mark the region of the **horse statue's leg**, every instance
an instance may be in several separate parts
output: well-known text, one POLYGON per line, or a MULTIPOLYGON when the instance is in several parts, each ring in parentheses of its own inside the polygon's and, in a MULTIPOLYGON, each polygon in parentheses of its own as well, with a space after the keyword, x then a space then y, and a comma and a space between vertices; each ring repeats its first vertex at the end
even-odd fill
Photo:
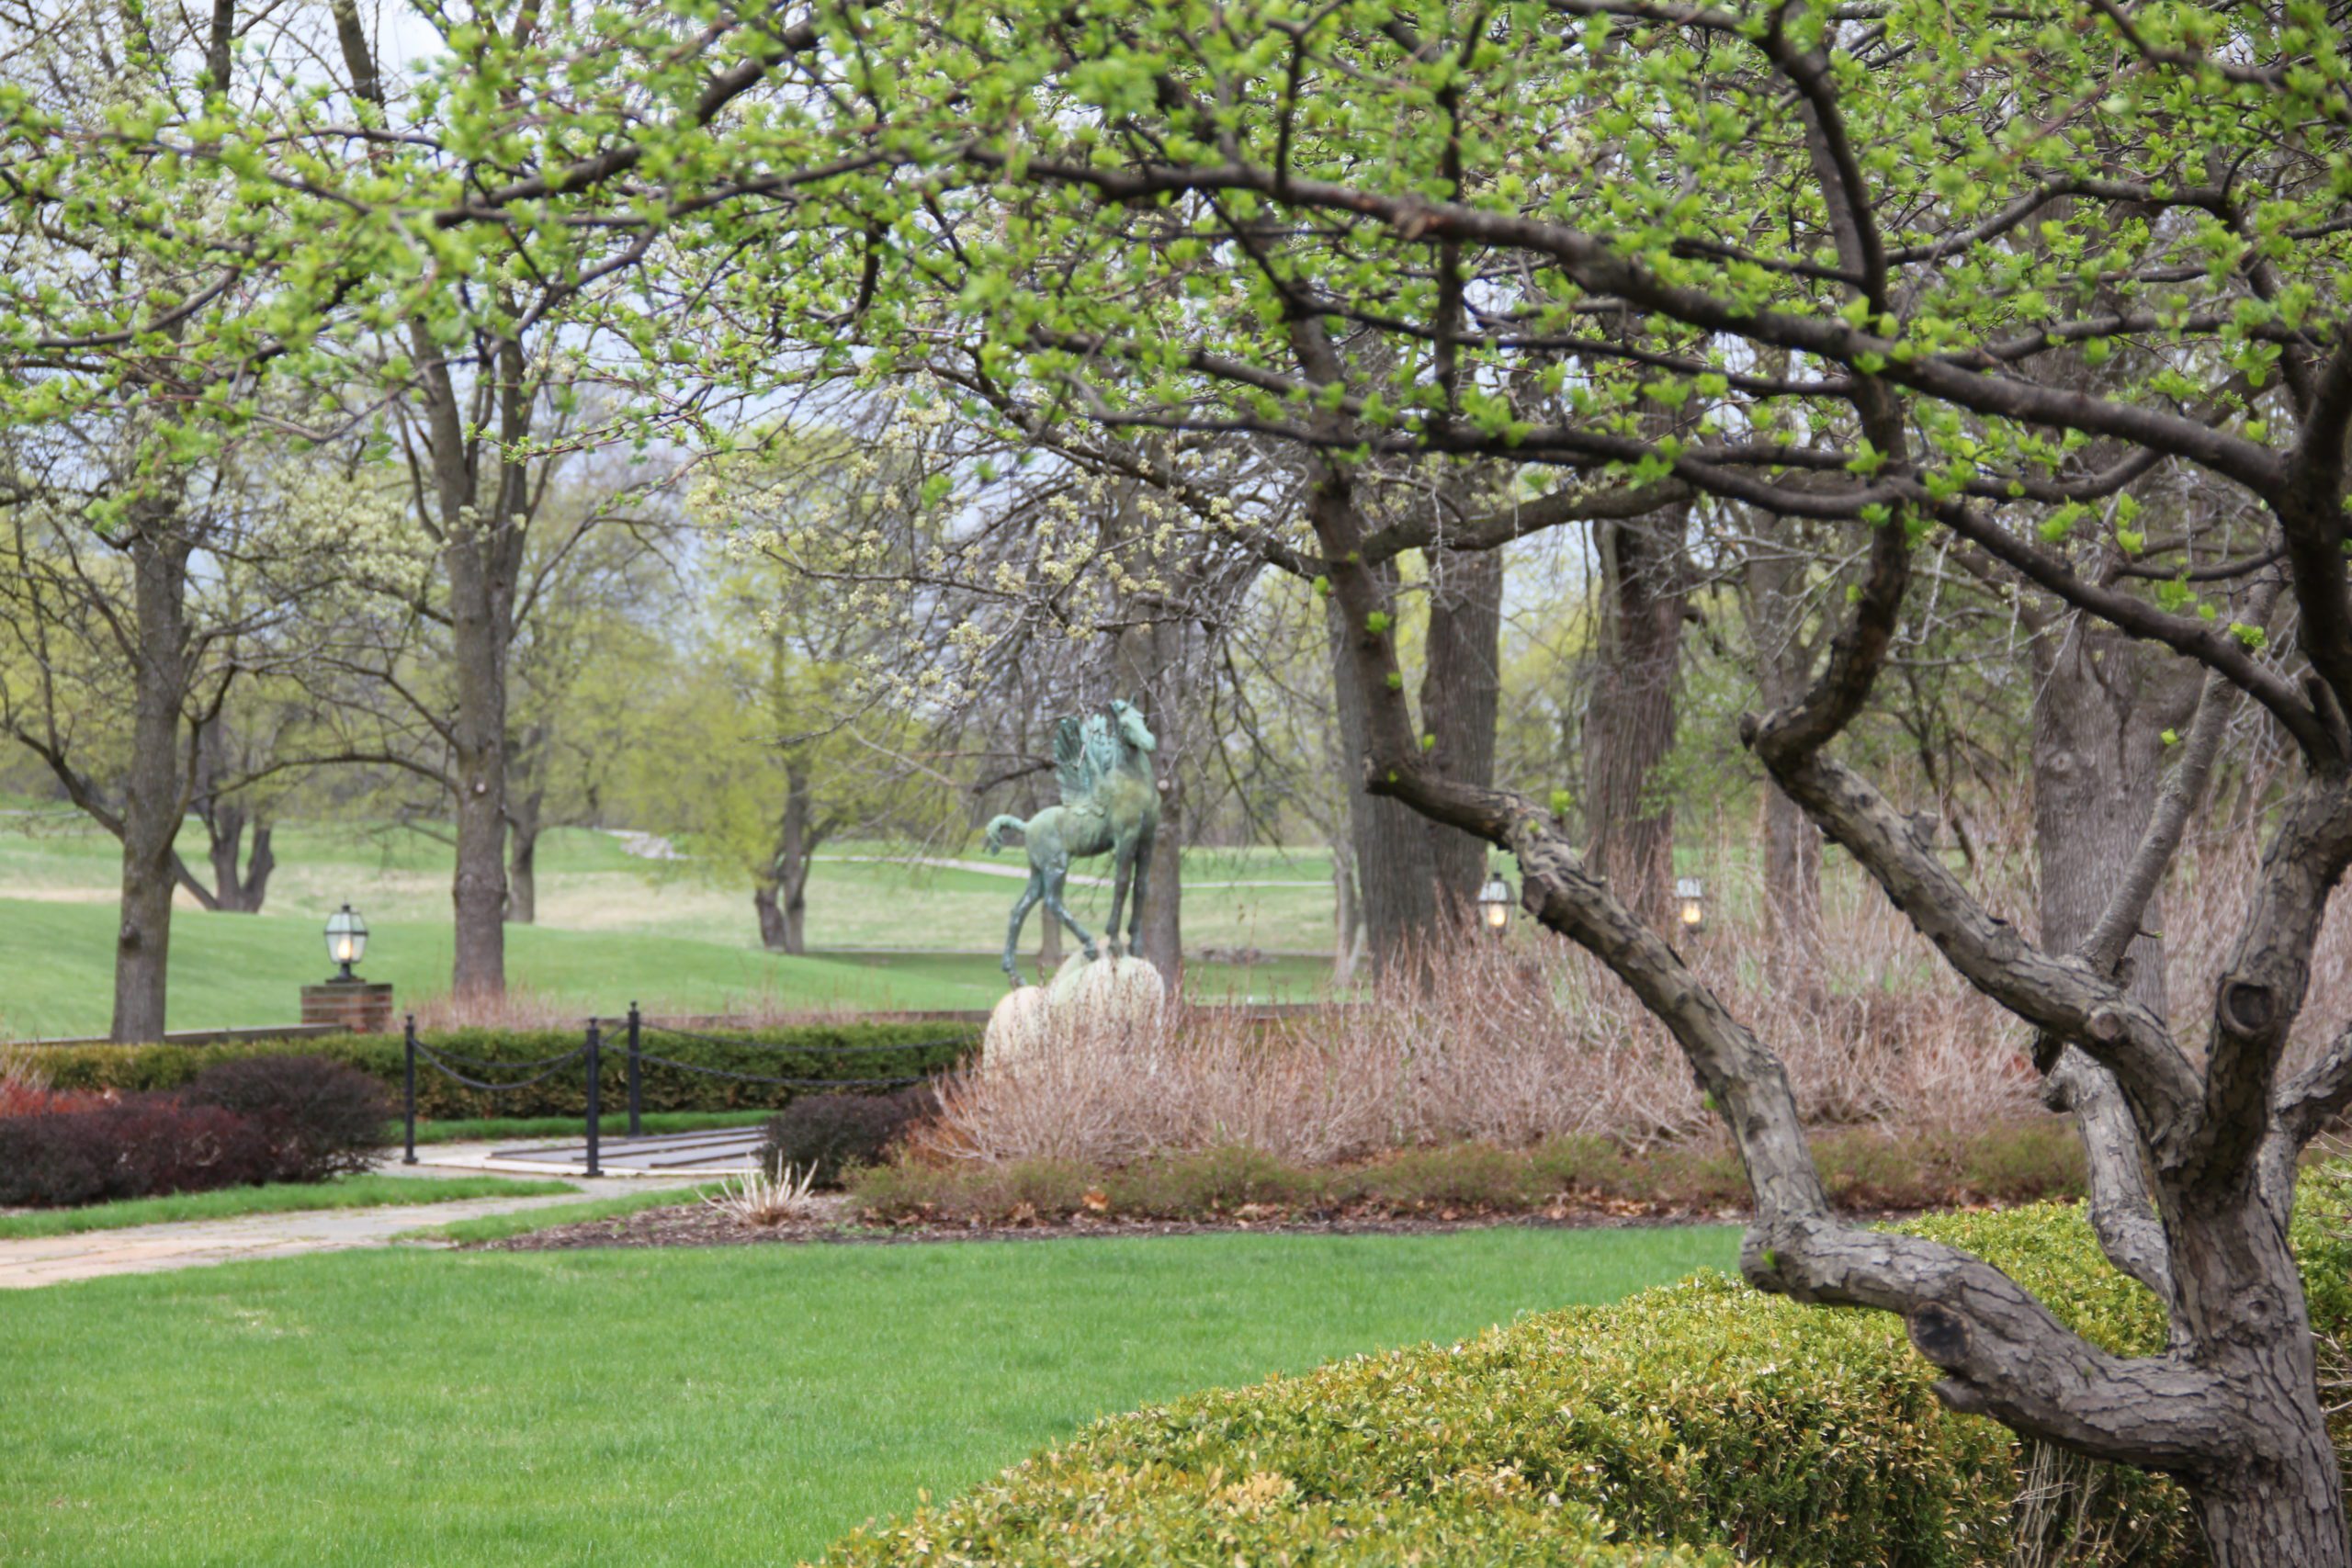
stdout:
POLYGON ((1046 888, 1044 870, 1033 862, 1033 868, 1026 886, 1016 901, 1011 914, 1007 937, 1001 958, 1001 968, 1015 987, 1021 984, 1017 964, 1017 948, 1023 925, 1031 909, 1045 895, 1046 888))
MULTIPOLYGON (((1132 838, 1114 844, 1114 890, 1111 904, 1107 934, 1114 948, 1118 948, 1118 933, 1135 865, 1132 838)), ((1131 941, 1121 952, 1132 956, 1135 949, 1131 941)))
POLYGON ((1068 862, 1066 856, 1044 869, 1046 904, 1049 918, 1057 918, 1080 940, 1085 958, 1091 963, 1099 957, 1096 941, 1067 909, 1062 895, 1068 874, 1068 862))

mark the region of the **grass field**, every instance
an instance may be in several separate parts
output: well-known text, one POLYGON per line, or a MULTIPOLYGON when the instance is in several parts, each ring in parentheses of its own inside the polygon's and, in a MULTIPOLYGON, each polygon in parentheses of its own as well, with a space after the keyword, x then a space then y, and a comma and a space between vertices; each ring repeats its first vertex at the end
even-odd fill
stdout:
POLYGON ((1509 1229, 1415 1237, 1199 1236, 1144 1240, 467 1255, 379 1250, 53 1287, 11 1296, 0 1326, 0 1561, 21 1565, 727 1564, 798 1561, 857 1522, 962 1489, 1098 1415, 1382 1346, 1460 1337, 1524 1311, 1615 1296, 1735 1256, 1731 1230, 1548 1232, 1509 1229))
MULTIPOLYGON (((632 998, 665 1010, 719 1011, 748 1005, 791 1010, 988 1007, 1004 989, 994 961, 1018 879, 886 858, 823 860, 811 874, 808 957, 783 958, 761 950, 747 896, 677 863, 635 856, 611 833, 561 829, 546 835, 539 852, 539 923, 508 930, 511 984, 584 1014, 619 1012, 632 998)), ((326 913, 347 900, 368 917, 373 935, 363 970, 412 1001, 447 991, 451 956, 447 845, 416 829, 335 831, 295 823, 280 829, 267 911, 259 916, 205 915, 186 896, 174 923, 169 1025, 175 1029, 256 1026, 292 1020, 297 988, 327 974, 321 930, 326 913)), ((113 840, 71 813, 17 810, 0 818, 0 1038, 102 1033, 108 1021, 119 860, 113 840)), ((1317 951, 1331 941, 1329 858, 1255 851, 1204 851, 1188 853, 1184 924, 1188 946, 1317 951)), ((1197 964, 1188 982, 1201 995, 1307 999, 1329 976, 1327 961, 1291 957, 1244 969, 1197 964)), ((1079 887, 1072 899, 1080 919, 1099 928, 1107 914, 1107 890, 1079 887)), ((844 857, 888 856, 887 846, 846 842, 832 852, 844 857)), ((201 830, 190 829, 182 852, 201 863, 201 830)), ((1033 915, 1026 947, 1034 953, 1039 924, 1033 915)), ((1023 863, 1010 853, 994 862, 1011 870, 1023 863)))
POLYGON ((363 1174, 318 1183, 280 1183, 96 1203, 83 1208, 0 1215, 0 1240, 69 1235, 177 1222, 223 1219, 264 1213, 431 1203, 484 1198, 553 1195, 580 1190, 572 1182, 484 1177, 430 1179, 363 1174))

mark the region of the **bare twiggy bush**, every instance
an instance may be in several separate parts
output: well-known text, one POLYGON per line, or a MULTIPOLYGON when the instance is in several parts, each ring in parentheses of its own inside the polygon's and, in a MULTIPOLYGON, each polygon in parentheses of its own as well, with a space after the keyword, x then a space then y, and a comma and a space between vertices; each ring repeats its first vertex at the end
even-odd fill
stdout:
MULTIPOLYGON (((1511 1147, 1561 1135, 1600 1134, 1633 1148, 1719 1134, 1679 1050, 1614 976, 1570 943, 1524 929, 1509 942, 1464 938, 1375 982, 1366 998, 1305 1017, 1253 1021, 1231 1009, 1179 1008, 1156 1030, 1071 1014, 1055 1019, 1028 1055, 951 1084, 938 1122, 915 1143, 919 1153, 989 1161, 1047 1158, 1121 1164, 1165 1151, 1240 1145, 1305 1164, 1359 1158, 1386 1149, 1473 1139, 1511 1147)), ((1696 971, 1780 1053, 1809 1123, 1873 1127, 1908 1139, 1953 1144, 2040 1110, 2040 1088, 2023 1028, 1986 998, 1960 983, 1883 896, 1848 873, 1826 879, 1824 1000, 1783 995, 1766 981, 1762 931, 1749 919, 1719 916, 1715 930, 1682 944, 1696 971)), ((2222 846, 2188 863, 2168 893, 2165 937, 2176 997, 2207 995, 2256 871, 2253 853, 2222 846)), ((2332 924, 2316 956, 2312 1018, 2352 1017, 2352 933, 2332 924)), ((1987 860, 1988 901, 2019 917, 2034 904, 2012 863, 1987 860)), ((1735 885, 1717 889, 1718 908, 1761 907, 1735 885)))

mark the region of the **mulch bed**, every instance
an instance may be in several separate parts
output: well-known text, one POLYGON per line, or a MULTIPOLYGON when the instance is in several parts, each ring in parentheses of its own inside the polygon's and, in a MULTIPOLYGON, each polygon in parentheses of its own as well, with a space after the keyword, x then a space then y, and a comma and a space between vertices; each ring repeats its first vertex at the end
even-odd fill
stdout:
MULTIPOLYGON (((1203 1220, 1132 1219, 1085 1214, 1015 1224, 917 1223, 882 1225, 855 1220, 844 1199, 833 1198, 815 1216, 766 1225, 749 1224, 712 1205, 700 1202, 643 1210, 623 1217, 574 1223, 469 1246, 468 1250, 543 1251, 586 1247, 715 1247, 775 1243, 883 1245, 950 1241, 1002 1241, 1182 1235, 1223 1233, 1289 1235, 1421 1235, 1503 1226, 1570 1229, 1745 1222, 1749 1213, 1745 1207, 1703 1210, 1608 1201, 1584 1205, 1555 1204, 1540 1211, 1502 1213, 1446 1210, 1411 1215, 1374 1210, 1318 1213, 1246 1207, 1230 1215, 1203 1220)), ((1919 1211, 1883 1211, 1854 1216, 1872 1220, 1913 1217, 1919 1211)))

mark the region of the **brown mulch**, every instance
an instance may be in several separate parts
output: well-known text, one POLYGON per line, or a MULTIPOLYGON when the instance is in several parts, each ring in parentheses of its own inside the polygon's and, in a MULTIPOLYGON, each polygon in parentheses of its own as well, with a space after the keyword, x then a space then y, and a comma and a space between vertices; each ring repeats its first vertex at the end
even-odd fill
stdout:
MULTIPOLYGON (((771 1243, 881 1245, 951 1241, 1001 1241, 1231 1234, 1357 1235, 1422 1235, 1506 1226, 1566 1229, 1742 1223, 1749 1216, 1747 1208, 1698 1209, 1615 1201, 1552 1206, 1533 1212, 1477 1212, 1450 1209, 1406 1214, 1382 1211, 1313 1213, 1245 1207, 1232 1214, 1205 1220, 1145 1219, 1084 1214, 1018 1224, 875 1223, 858 1221, 842 1200, 834 1199, 814 1217, 755 1225, 703 1202, 641 1210, 627 1216, 563 1224, 469 1247, 469 1250, 542 1251, 585 1247, 714 1247, 771 1243)), ((1854 1215, 1870 1220, 1910 1218, 1921 1211, 1888 1210, 1854 1215)))

